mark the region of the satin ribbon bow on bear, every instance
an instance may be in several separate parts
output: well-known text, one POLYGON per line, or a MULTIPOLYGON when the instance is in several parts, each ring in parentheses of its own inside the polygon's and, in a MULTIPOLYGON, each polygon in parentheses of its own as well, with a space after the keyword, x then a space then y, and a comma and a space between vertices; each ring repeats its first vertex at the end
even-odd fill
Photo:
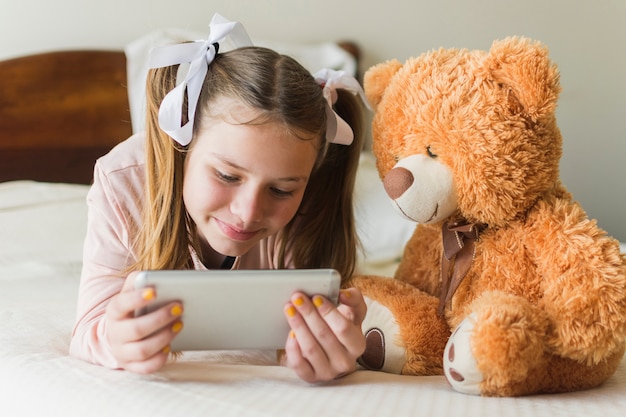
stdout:
POLYGON ((158 119, 160 128, 182 146, 188 145, 191 141, 193 132, 194 118, 198 100, 209 65, 214 59, 217 53, 217 45, 228 37, 236 47, 251 46, 252 42, 243 26, 238 22, 229 21, 219 14, 215 14, 209 25, 211 31, 207 40, 158 47, 151 50, 148 64, 149 68, 156 68, 189 63, 189 68, 183 80, 165 96, 160 106, 158 119), (185 93, 187 97, 188 103, 187 112, 187 123, 181 125, 185 93))
POLYGON ((480 232, 486 228, 486 225, 478 223, 468 223, 465 219, 457 217, 443 224, 442 229, 442 236, 443 252, 441 262, 441 269, 442 287, 438 311, 441 316, 445 308, 450 302, 453 295, 468 272, 475 255, 475 242, 478 240, 480 232))
POLYGON ((352 76, 343 71, 338 71, 325 68, 313 74, 314 79, 322 88, 324 97, 326 101, 327 124, 326 137, 327 141, 331 143, 346 145, 350 145, 354 139, 354 135, 352 130, 346 121, 341 118, 332 108, 337 99, 337 89, 343 89, 348 91, 355 95, 358 94, 364 104, 368 109, 372 109, 359 82, 352 76))

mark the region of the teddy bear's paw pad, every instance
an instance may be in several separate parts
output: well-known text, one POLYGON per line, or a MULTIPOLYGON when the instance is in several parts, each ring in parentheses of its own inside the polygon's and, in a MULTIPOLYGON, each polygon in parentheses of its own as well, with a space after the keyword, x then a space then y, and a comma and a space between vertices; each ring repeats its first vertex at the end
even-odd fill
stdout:
POLYGON ((358 360, 359 365, 367 369, 380 371, 397 374, 400 374, 406 361, 404 348, 393 343, 394 340, 399 340, 399 336, 400 329, 393 315, 389 309, 382 304, 366 297, 367 313, 362 325, 362 329, 366 339, 366 349, 362 356, 358 360))
POLYGON ((444 373, 447 380, 454 390, 459 392, 476 395, 480 395, 480 385, 483 380, 483 376, 477 367, 476 361, 473 355, 471 345, 471 337, 475 324, 475 314, 472 314, 463 320, 448 340, 444 352, 444 373))
POLYGON ((383 332, 377 328, 372 328, 365 333, 366 349, 362 356, 358 359, 358 363, 365 368, 373 370, 382 370, 385 363, 385 341, 383 332))

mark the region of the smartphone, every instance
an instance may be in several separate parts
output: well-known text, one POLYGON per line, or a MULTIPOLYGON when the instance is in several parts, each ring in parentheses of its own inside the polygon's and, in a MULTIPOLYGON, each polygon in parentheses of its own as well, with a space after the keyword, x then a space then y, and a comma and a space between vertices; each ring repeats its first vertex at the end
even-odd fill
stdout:
POLYGON ((290 329, 283 312, 284 306, 296 290, 311 296, 322 295, 336 305, 338 300, 341 277, 335 269, 289 269, 284 270, 165 270, 140 272, 135 281, 135 288, 154 287, 157 293, 156 299, 146 307, 136 312, 136 316, 146 314, 171 301, 180 301, 183 305, 183 328, 170 344, 173 351, 197 350, 223 350, 280 349, 284 347, 290 329))

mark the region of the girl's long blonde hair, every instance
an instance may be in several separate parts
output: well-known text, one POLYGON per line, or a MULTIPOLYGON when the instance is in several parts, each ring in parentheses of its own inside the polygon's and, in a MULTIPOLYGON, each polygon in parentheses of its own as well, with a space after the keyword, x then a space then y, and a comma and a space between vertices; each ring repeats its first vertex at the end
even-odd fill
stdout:
MULTIPOLYGON (((325 102, 320 87, 309 72, 293 59, 265 48, 247 47, 219 54, 209 66, 195 114, 194 137, 205 123, 209 123, 216 112, 211 106, 217 98, 224 96, 236 99, 253 108, 261 110, 261 117, 248 123, 280 122, 298 137, 307 138, 314 137, 320 140, 318 160, 309 181, 298 213, 280 234, 279 268, 285 268, 285 254, 290 253, 296 268, 317 268, 328 267, 337 269, 345 281, 349 279, 355 270, 358 244, 353 211, 353 191, 359 158, 363 143, 363 120, 361 103, 349 92, 340 90, 334 109, 354 130, 354 142, 349 146, 329 144, 324 139, 326 132, 325 102)), ((142 214, 142 221, 135 244, 136 262, 129 270, 160 269, 193 269, 189 249, 190 245, 201 254, 195 225, 188 215, 182 198, 184 166, 187 149, 179 147, 158 125, 159 106, 164 97, 176 84, 177 66, 150 70, 147 80, 146 167, 145 201, 142 214)))

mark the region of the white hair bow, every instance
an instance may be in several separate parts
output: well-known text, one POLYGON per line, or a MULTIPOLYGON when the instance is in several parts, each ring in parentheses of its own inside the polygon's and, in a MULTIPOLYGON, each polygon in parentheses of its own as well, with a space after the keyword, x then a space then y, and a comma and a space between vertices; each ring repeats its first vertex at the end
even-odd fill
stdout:
POLYGON ((356 95, 358 94, 367 108, 371 110, 371 107, 359 82, 352 76, 343 71, 337 71, 330 69, 322 69, 313 75, 316 81, 323 89, 323 95, 327 103, 326 109, 327 117, 327 127, 326 138, 328 142, 345 145, 350 145, 354 139, 354 134, 348 123, 340 117, 332 108, 333 104, 337 101, 337 89, 344 89, 356 95))
POLYGON ((148 64, 150 68, 157 68, 174 65, 190 63, 190 65, 184 79, 164 97, 159 109, 158 126, 181 145, 186 146, 191 142, 196 108, 201 89, 210 63, 214 60, 217 52, 216 44, 229 37, 235 47, 251 46, 252 42, 243 26, 238 22, 230 22, 222 16, 216 13, 209 24, 210 32, 207 40, 164 46, 151 50, 148 64), (185 92, 187 96, 188 102, 187 115, 187 123, 181 126, 185 92))

